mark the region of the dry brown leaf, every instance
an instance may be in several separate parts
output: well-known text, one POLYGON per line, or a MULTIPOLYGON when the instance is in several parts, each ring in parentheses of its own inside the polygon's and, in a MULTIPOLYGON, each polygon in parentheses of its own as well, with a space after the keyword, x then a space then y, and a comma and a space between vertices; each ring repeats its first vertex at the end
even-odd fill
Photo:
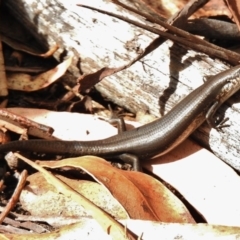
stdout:
MULTIPOLYGON (((143 194, 146 200, 158 217, 161 222, 169 222, 174 223, 172 222, 183 223, 196 223, 186 208, 180 200, 167 188, 160 182, 154 178, 146 174, 138 172, 121 171, 121 173, 127 177, 143 194)), ((138 208, 136 208, 135 211, 138 211, 138 208)))
MULTIPOLYGON (((32 217, 40 217, 44 219, 60 217, 58 212, 61 212, 61 217, 64 225, 64 220, 68 221, 67 220, 75 222, 79 221, 79 219, 88 218, 92 218, 90 213, 88 211, 71 199, 59 193, 53 185, 49 184, 41 173, 38 172, 28 177, 28 185, 24 189, 21 194, 20 203, 21 201, 22 208, 30 213, 32 217)), ((107 212, 116 219, 127 219, 128 215, 121 205, 116 201, 105 187, 98 183, 84 180, 70 179, 60 175, 57 175, 56 177, 84 196, 96 205, 102 209, 107 212)), ((58 225, 54 224, 55 227, 63 226, 60 221, 58 225)))
POLYGON ((126 68, 132 64, 130 63, 128 64, 127 64, 117 68, 113 68, 105 67, 100 69, 93 73, 83 75, 78 78, 78 81, 80 85, 79 90, 80 92, 85 91, 90 88, 92 87, 103 79, 108 76, 110 76, 126 68))
POLYGON ((51 240, 78 239, 90 240, 97 239, 112 240, 113 238, 101 229, 101 228, 95 221, 91 221, 87 223, 84 220, 84 222, 79 219, 79 223, 71 224, 69 225, 56 230, 50 233, 36 234, 37 233, 29 234, 10 234, 8 233, 4 234, 0 234, 0 239, 23 240, 51 240))
POLYGON ((53 55, 59 48, 60 47, 56 44, 52 46, 46 53, 40 54, 41 57, 46 58, 47 58, 53 55))
POLYGON ((9 73, 7 74, 8 82, 8 88, 14 90, 24 91, 28 92, 35 91, 39 90, 48 86, 54 82, 62 76, 66 71, 71 64, 72 60, 72 57, 70 57, 54 68, 33 78, 30 75, 21 73, 9 73))
POLYGON ((108 214, 104 211, 99 208, 90 201, 70 187, 58 179, 56 177, 46 170, 39 165, 24 157, 17 153, 15 155, 31 166, 35 169, 42 173, 48 182, 53 185, 58 189, 58 191, 67 196, 71 198, 89 211, 90 211, 95 220, 99 223, 104 230, 106 232, 114 238, 112 239, 136 239, 136 236, 135 236, 129 232, 120 224, 108 214))
POLYGON ((168 222, 194 222, 194 221, 189 213, 182 203, 163 185, 158 181, 143 173, 131 172, 122 171, 112 167, 109 163, 100 158, 92 156, 84 156, 86 157, 71 158, 59 161, 42 161, 38 163, 42 166, 52 168, 67 167, 81 168, 105 186, 122 205, 127 211, 131 218, 135 219, 150 220, 154 220, 168 222))
POLYGON ((5 35, 1 35, 2 41, 13 49, 18 51, 27 53, 34 56, 37 56, 45 58, 52 56, 58 49, 59 47, 57 44, 53 45, 47 52, 43 53, 42 53, 39 51, 32 48, 26 44, 23 43, 19 41, 5 35))
POLYGON ((231 12, 235 22, 237 24, 239 31, 240 29, 240 1, 238 0, 226 0, 226 2, 228 6, 229 11, 231 12))

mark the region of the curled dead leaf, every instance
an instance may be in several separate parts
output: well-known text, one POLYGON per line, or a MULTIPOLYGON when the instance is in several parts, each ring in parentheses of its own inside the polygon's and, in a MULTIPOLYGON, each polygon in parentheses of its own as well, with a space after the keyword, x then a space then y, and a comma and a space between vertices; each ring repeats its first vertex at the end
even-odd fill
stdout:
POLYGON ((35 91, 48 87, 49 85, 53 83, 63 75, 71 64, 72 62, 72 57, 70 57, 61 63, 53 69, 52 69, 33 78, 30 75, 22 73, 9 73, 7 74, 8 82, 8 88, 13 90, 26 91, 28 92, 35 91))
POLYGON ((128 172, 117 169, 113 167, 106 161, 101 158, 90 156, 84 156, 86 157, 70 158, 59 161, 43 161, 39 162, 40 165, 45 167, 52 168, 69 167, 80 168, 89 174, 108 189, 118 201, 122 204, 129 214, 131 218, 138 219, 169 222, 184 222, 193 223, 194 221, 189 212, 177 197, 172 194, 165 186, 155 179, 143 173, 135 172, 128 172))

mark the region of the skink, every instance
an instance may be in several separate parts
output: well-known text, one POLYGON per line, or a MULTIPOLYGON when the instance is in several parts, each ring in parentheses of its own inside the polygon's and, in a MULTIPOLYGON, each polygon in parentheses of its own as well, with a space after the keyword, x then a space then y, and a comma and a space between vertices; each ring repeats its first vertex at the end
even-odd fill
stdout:
POLYGON ((181 101, 170 111, 160 119, 135 129, 123 132, 103 140, 87 141, 34 140, 20 141, 14 141, 0 146, 0 152, 15 151, 32 151, 44 153, 48 153, 69 154, 77 156, 84 155, 90 155, 101 156, 107 158, 117 157, 126 162, 132 162, 134 170, 140 170, 140 165, 139 160, 147 158, 151 158, 157 155, 162 155, 170 151, 178 145, 184 140, 197 128, 206 120, 212 127, 216 128, 215 122, 212 117, 219 106, 240 88, 240 65, 239 65, 210 78, 202 85, 193 91, 181 101))

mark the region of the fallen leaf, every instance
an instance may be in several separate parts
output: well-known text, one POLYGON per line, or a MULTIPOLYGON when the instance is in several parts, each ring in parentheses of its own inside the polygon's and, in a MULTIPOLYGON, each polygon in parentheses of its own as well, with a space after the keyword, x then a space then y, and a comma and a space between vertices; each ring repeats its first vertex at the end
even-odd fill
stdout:
MULTIPOLYGON (((58 192, 55 186, 49 184, 41 173, 38 172, 28 177, 28 184, 23 190, 21 194, 20 201, 23 209, 27 211, 34 217, 50 218, 59 217, 59 213, 60 211, 63 224, 65 224, 65 220, 71 220, 76 222, 80 219, 85 218, 92 218, 91 214, 85 209, 70 198, 58 192)), ((102 209, 107 212, 116 219, 125 219, 129 217, 126 212, 120 204, 116 201, 105 187, 98 183, 84 180, 70 179, 60 175, 56 175, 56 177, 87 198, 96 205, 102 209)), ((59 227, 63 225, 60 221, 57 226, 55 223, 54 227, 59 227)))
POLYGON ((104 78, 108 76, 110 76, 126 68, 132 64, 127 64, 125 65, 117 68, 113 68, 105 67, 100 69, 93 73, 83 75, 78 78, 78 81, 80 85, 79 91, 82 92, 83 92, 92 87, 99 82, 104 78))
POLYGON ((52 168, 69 167, 80 168, 89 174, 97 181, 104 185, 123 206, 127 211, 131 218, 135 219, 150 220, 169 222, 189 222, 194 223, 193 219, 185 207, 176 196, 173 195, 162 183, 143 173, 137 172, 128 172, 117 169, 113 167, 107 162, 100 158, 92 156, 84 156, 86 157, 70 158, 59 161, 40 161, 39 164, 45 167, 52 168))
POLYGON ((232 15, 236 24, 237 24, 239 31, 240 29, 240 4, 239 0, 228 0, 224 1, 227 3, 228 8, 232 15))
POLYGON ((91 221, 83 221, 79 218, 79 223, 77 223, 62 227, 50 233, 34 234, 10 234, 8 233, 4 234, 0 234, 0 238, 2 239, 23 240, 38 240, 36 239, 43 240, 50 240, 54 239, 58 240, 65 239, 83 239, 88 240, 98 239, 111 240, 113 239, 110 235, 103 231, 101 227, 97 224, 97 222, 93 220, 91 221))
POLYGON ((16 156, 28 164, 35 169, 42 173, 48 182, 56 187, 58 191, 65 195, 66 196, 70 197, 79 204, 85 208, 89 211, 90 211, 95 220, 99 223, 104 230, 106 232, 111 235, 114 239, 123 239, 127 238, 132 239, 136 239, 134 235, 130 232, 128 231, 120 224, 107 213, 98 207, 82 195, 78 193, 73 189, 69 186, 58 179, 52 174, 43 168, 39 165, 24 157, 17 153, 15 153, 16 156))
POLYGON ((53 69, 52 69, 33 78, 30 75, 22 73, 8 73, 7 76, 8 82, 7 82, 9 90, 10 89, 15 90, 24 91, 28 92, 35 91, 45 88, 54 82, 62 76, 66 71, 71 64, 72 60, 72 57, 70 57, 61 63, 53 69))
POLYGON ((53 45, 46 53, 41 53, 40 51, 30 47, 28 45, 21 42, 15 39, 14 38, 15 37, 14 34, 12 39, 12 37, 9 37, 5 35, 1 35, 2 41, 13 49, 18 50, 18 51, 27 53, 34 56, 37 56, 45 58, 49 57, 53 55, 53 53, 57 51, 59 47, 57 44, 53 45))
MULTIPOLYGON (((238 240, 240 228, 236 227, 221 226, 205 224, 188 224, 166 223, 150 222, 152 221, 134 220, 131 219, 127 220, 120 220, 121 223, 129 228, 133 232, 139 236, 141 236, 140 240, 157 240, 161 239, 168 240, 178 239, 187 240, 217 240, 221 239, 232 240, 238 240)), ((107 240, 113 239, 106 233, 105 233, 97 223, 97 222, 91 219, 79 219, 79 223, 72 224, 58 229, 50 233, 34 234, 0 234, 0 239, 25 240, 25 239, 32 240, 38 239, 43 240, 50 240, 54 239, 58 240, 65 239, 82 239, 86 240, 101 239, 107 240)))
MULTIPOLYGON (((167 188, 159 181, 149 175, 138 172, 130 171, 121 171, 123 175, 124 175, 141 191, 144 196, 146 200, 158 217, 159 221, 164 222, 171 222, 171 223, 175 222, 180 223, 195 223, 195 222, 191 215, 181 201, 167 188)), ((138 207, 134 210, 138 211, 138 207)))

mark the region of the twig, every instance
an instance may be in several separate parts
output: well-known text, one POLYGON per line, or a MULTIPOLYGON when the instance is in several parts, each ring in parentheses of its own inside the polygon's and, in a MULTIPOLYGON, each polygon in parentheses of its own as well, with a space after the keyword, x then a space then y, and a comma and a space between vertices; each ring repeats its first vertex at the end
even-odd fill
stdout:
POLYGON ((13 208, 16 204, 18 200, 23 188, 24 188, 28 174, 26 170, 22 170, 24 171, 20 174, 19 181, 15 190, 11 198, 6 206, 4 210, 0 215, 0 224, 2 223, 4 219, 13 208))

